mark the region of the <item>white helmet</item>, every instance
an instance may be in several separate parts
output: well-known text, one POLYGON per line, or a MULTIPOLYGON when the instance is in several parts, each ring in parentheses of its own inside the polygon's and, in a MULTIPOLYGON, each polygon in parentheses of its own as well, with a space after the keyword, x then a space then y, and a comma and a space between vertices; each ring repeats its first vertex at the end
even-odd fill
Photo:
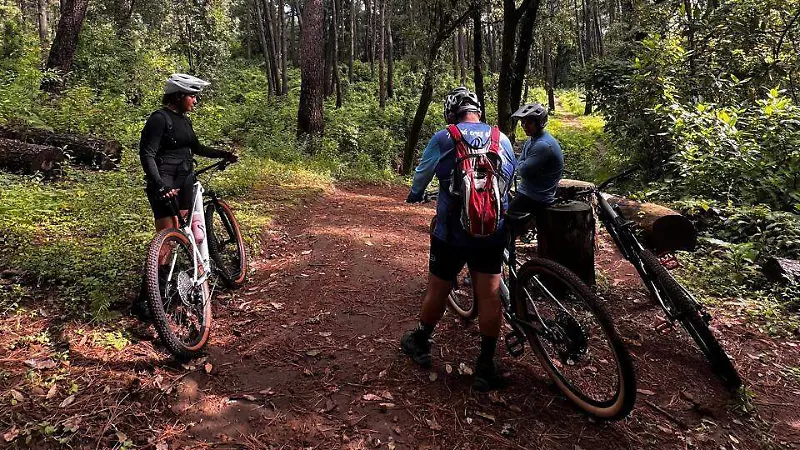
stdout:
POLYGON ((445 98, 444 105, 444 117, 447 123, 455 123, 459 114, 466 112, 473 112, 480 113, 480 103, 476 94, 470 91, 465 87, 462 86, 450 91, 445 98))
POLYGON ((170 76, 165 85, 164 90, 164 94, 170 94, 176 92, 181 92, 187 94, 194 95, 200 93, 206 86, 210 85, 210 83, 199 78, 185 74, 175 73, 170 76))

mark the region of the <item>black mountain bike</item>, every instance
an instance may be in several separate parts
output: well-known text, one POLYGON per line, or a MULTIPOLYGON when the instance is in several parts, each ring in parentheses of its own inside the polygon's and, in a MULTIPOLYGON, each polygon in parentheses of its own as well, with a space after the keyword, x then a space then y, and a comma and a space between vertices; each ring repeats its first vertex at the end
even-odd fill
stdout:
POLYGON ((636 269, 641 279, 658 305, 663 309, 669 325, 679 322, 697 344, 712 366, 714 373, 722 379, 729 390, 737 390, 743 382, 730 359, 708 326, 712 317, 695 297, 672 276, 656 255, 641 244, 633 229, 634 223, 624 217, 618 207, 610 205, 601 191, 614 181, 633 172, 636 169, 631 169, 608 179, 595 188, 581 191, 575 195, 579 197, 593 195, 597 202, 597 215, 621 253, 636 269))
MULTIPOLYGON (((600 419, 611 420, 621 419, 629 414, 635 404, 636 386, 634 369, 630 357, 597 295, 567 268, 553 261, 532 257, 518 268, 513 230, 523 230, 531 214, 506 215, 505 220, 512 232, 508 234, 501 285, 501 299, 504 319, 512 331, 503 337, 508 353, 517 359, 524 354, 524 345, 527 340, 547 374, 568 399, 585 412, 600 419)), ((465 319, 475 316, 475 296, 466 296, 470 301, 456 301, 455 291, 462 288, 457 281, 450 298, 449 308, 465 319)), ((436 194, 426 193, 425 201, 436 200, 436 194)))
MULTIPOLYGON (((212 318, 211 301, 213 286, 209 283, 211 274, 216 275, 229 287, 239 286, 244 280, 247 266, 245 250, 238 223, 229 206, 212 191, 204 191, 202 184, 196 180, 193 186, 193 204, 187 218, 181 215, 175 197, 169 199, 169 203, 179 223, 179 227, 162 230, 151 241, 145 265, 146 294, 153 321, 161 339, 170 352, 178 357, 187 358, 198 356, 209 339, 212 318), (204 222, 205 228, 203 239, 197 239, 192 225, 193 217, 197 217, 204 222)), ((197 177, 213 169, 222 170, 230 163, 224 160, 194 172, 197 177)))

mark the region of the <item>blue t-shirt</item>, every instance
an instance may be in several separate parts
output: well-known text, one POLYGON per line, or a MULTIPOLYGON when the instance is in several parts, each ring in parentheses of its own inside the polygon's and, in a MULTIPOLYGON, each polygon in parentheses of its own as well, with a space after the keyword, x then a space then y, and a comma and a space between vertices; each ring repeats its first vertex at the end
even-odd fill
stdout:
POLYGON ((564 166, 563 154, 559 142, 545 131, 538 135, 530 137, 523 146, 521 154, 518 160, 517 172, 521 182, 518 187, 518 192, 534 200, 548 204, 554 202, 558 182, 562 178, 564 166))
MULTIPOLYGON (((454 200, 449 191, 450 178, 456 164, 455 151, 455 143, 446 128, 434 134, 424 151, 419 164, 415 170, 411 191, 416 196, 422 196, 426 188, 435 175, 439 181, 439 194, 437 202, 437 222, 434 232, 436 238, 454 245, 465 246, 497 245, 504 243, 503 227, 502 220, 498 229, 494 236, 479 238, 469 236, 463 228, 460 221, 461 207, 451 207, 454 200)), ((505 134, 500 133, 500 154, 502 161, 502 174, 506 181, 506 188, 503 194, 504 210, 508 203, 508 192, 517 162, 510 142, 505 134)), ((465 140, 476 146, 485 144, 490 140, 491 126, 480 122, 463 122, 457 125, 465 140)))

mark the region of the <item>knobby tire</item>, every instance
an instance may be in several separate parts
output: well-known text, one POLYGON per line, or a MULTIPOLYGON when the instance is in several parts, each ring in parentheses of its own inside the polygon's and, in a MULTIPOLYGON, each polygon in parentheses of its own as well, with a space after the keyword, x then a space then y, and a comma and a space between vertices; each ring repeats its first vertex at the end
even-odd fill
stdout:
POLYGON ((145 266, 145 275, 147 299, 155 327, 162 341, 169 351, 175 356, 182 359, 190 359, 201 355, 204 347, 209 339, 211 324, 211 304, 209 297, 208 280, 204 283, 203 288, 205 300, 202 315, 201 329, 197 339, 190 343, 184 343, 173 331, 170 325, 170 321, 165 310, 161 292, 162 288, 159 281, 159 272, 161 248, 170 241, 177 241, 177 245, 184 246, 183 250, 192 254, 191 244, 186 236, 179 230, 171 228, 161 231, 155 236, 150 245, 145 266))
POLYGON ((713 372, 722 379, 728 389, 735 390, 741 386, 742 381, 732 362, 702 317, 697 307, 684 288, 677 282, 654 254, 645 248, 641 254, 642 262, 647 270, 655 274, 657 282, 666 293, 676 310, 678 320, 686 331, 692 337, 711 364, 713 372))
POLYGON ((605 420, 617 420, 625 417, 633 410, 636 394, 636 380, 634 368, 630 355, 626 349, 600 299, 584 282, 567 268, 551 260, 534 257, 529 260, 520 268, 517 286, 517 314, 530 322, 535 315, 526 307, 528 301, 523 288, 527 286, 534 275, 543 275, 560 283, 586 304, 599 325, 608 342, 616 362, 617 380, 616 392, 609 401, 599 401, 592 399, 571 383, 555 366, 540 340, 540 335, 531 329, 526 329, 525 334, 547 374, 561 391, 579 408, 592 416, 605 420))
POLYGON ((205 213, 206 229, 209 255, 216 267, 216 271, 227 287, 232 288, 241 286, 245 279, 247 264, 246 253, 239 225, 229 205, 222 200, 218 199, 207 204, 205 213), (217 238, 219 232, 234 242, 226 244, 229 245, 235 244, 235 257, 230 265, 226 262, 217 238), (214 229, 214 213, 219 216, 223 230, 214 229))

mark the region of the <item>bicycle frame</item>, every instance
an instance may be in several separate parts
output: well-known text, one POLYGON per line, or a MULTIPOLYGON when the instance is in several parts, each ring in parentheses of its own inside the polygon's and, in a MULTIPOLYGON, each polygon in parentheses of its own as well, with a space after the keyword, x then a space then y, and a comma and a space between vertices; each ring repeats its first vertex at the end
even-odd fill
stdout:
MULTIPOLYGON (((609 204, 604 195, 597 187, 590 191, 596 198, 598 206, 598 217, 621 253, 636 269, 645 285, 664 311, 667 318, 671 323, 677 319, 673 306, 665 299, 668 298, 655 281, 655 277, 648 272, 641 259, 640 253, 645 249, 632 230, 633 222, 627 220, 619 213, 617 209, 609 204)), ((693 297, 688 296, 697 304, 693 297)))

